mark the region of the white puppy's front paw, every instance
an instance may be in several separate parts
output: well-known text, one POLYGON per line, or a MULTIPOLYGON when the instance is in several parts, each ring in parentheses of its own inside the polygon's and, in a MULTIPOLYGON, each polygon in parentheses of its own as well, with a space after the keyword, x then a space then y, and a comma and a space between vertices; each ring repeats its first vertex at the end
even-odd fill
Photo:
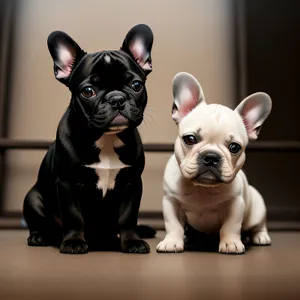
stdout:
POLYGON ((182 239, 178 238, 173 238, 167 237, 157 245, 157 252, 165 253, 169 252, 170 253, 179 253, 184 251, 184 242, 182 239))
POLYGON ((267 232, 265 231, 260 231, 262 232, 258 232, 253 235, 252 242, 255 245, 262 246, 271 245, 271 239, 267 232))
POLYGON ((229 240, 224 239, 220 241, 219 248, 219 253, 228 254, 241 254, 245 253, 245 248, 243 244, 240 240, 233 240, 227 239, 229 240))

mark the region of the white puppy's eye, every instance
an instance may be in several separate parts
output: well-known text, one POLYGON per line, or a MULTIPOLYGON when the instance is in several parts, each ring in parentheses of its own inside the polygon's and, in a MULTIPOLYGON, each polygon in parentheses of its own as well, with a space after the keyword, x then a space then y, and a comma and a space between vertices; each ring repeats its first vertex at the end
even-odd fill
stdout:
POLYGON ((195 136, 190 134, 188 135, 186 135, 182 137, 183 140, 185 144, 189 146, 193 145, 197 143, 197 140, 195 136))
POLYGON ((234 143, 231 143, 228 147, 231 153, 236 154, 241 150, 241 146, 237 143, 233 142, 234 143))

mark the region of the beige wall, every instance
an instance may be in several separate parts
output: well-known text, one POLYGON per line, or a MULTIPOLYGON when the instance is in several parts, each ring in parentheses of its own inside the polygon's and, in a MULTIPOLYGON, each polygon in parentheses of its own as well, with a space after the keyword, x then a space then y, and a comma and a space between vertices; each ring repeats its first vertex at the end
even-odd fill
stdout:
MULTIPOLYGON (((159 0, 96 1, 54 0, 50 1, 28 0, 20 1, 21 9, 17 19, 16 51, 14 69, 14 79, 9 130, 9 137, 27 139, 53 139, 60 118, 68 104, 70 97, 68 89, 53 78, 52 62, 46 46, 47 37, 51 31, 58 29, 68 32, 86 51, 98 51, 102 49, 118 49, 129 29, 137 23, 146 23, 152 28, 155 38, 152 55, 154 70, 147 80, 149 103, 146 113, 146 119, 140 130, 144 142, 173 142, 176 135, 176 128, 170 116, 172 100, 171 83, 173 76, 180 71, 190 72, 200 81, 209 102, 217 102, 231 106, 233 102, 233 65, 231 25, 231 11, 230 0, 159 0)), ((20 210, 25 193, 35 181, 39 165, 45 151, 9 151, 7 163, 5 209, 9 211, 20 210)), ((163 168, 170 154, 165 154, 147 154, 146 169, 144 176, 144 196, 141 210, 161 210, 163 168)))

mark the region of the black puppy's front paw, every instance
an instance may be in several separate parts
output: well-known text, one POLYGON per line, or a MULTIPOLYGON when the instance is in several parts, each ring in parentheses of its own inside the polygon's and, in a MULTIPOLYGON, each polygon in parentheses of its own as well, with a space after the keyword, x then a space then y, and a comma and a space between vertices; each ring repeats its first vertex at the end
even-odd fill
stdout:
POLYGON ((60 253, 67 254, 84 254, 88 252, 88 247, 85 241, 81 240, 67 240, 62 243, 60 247, 60 253))
POLYGON ((122 245, 122 252, 127 253, 136 253, 143 254, 148 253, 150 252, 150 248, 147 242, 140 240, 129 239, 129 240, 124 241, 122 245))
POLYGON ((27 244, 30 246, 35 246, 39 247, 48 246, 48 242, 47 240, 41 233, 35 232, 30 235, 27 240, 27 244))

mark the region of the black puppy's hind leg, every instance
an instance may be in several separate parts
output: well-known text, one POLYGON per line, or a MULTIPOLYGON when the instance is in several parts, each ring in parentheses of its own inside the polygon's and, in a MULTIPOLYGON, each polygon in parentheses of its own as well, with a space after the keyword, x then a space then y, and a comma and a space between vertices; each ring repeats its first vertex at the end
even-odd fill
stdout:
POLYGON ((24 217, 29 229, 29 236, 26 243, 30 246, 47 246, 49 243, 47 236, 47 233, 49 225, 49 221, 45 214, 45 209, 43 199, 35 185, 27 194, 24 201, 23 208, 23 213, 24 217))

